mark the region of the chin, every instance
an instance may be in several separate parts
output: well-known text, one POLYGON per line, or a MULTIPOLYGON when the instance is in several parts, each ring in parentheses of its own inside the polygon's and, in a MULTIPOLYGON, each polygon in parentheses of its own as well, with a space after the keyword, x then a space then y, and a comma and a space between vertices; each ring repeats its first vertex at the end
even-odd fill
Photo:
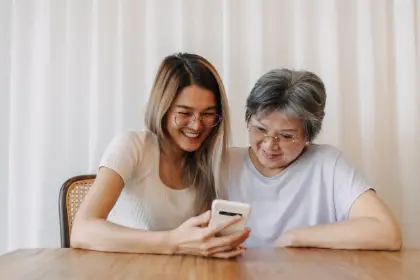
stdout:
POLYGON ((202 142, 201 141, 197 143, 187 143, 186 141, 182 141, 182 140, 178 142, 179 147, 185 151, 188 152, 193 152, 197 150, 201 147, 202 142))
POLYGON ((281 168, 285 166, 284 160, 281 158, 278 159, 274 161, 275 160, 271 160, 265 157, 263 154, 259 153, 258 155, 258 159, 261 164, 262 165, 266 168, 273 169, 281 168))
POLYGON ((266 168, 270 169, 274 169, 281 168, 282 166, 282 164, 277 162, 270 161, 265 159, 260 159, 260 163, 266 168))
POLYGON ((193 146, 187 145, 189 146, 183 145, 181 147, 184 151, 189 152, 193 152, 197 151, 200 147, 201 146, 193 146))

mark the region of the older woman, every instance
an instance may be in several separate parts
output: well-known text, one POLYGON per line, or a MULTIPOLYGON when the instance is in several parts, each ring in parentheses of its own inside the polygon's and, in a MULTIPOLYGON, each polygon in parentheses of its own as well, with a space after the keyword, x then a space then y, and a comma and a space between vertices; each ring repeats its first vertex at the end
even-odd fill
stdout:
POLYGON ((230 167, 229 196, 230 200, 245 202, 252 205, 252 211, 248 225, 254 231, 245 244, 250 247, 263 246, 318 247, 324 248, 349 249, 400 250, 402 244, 399 226, 386 206, 339 150, 331 145, 312 144, 321 129, 326 99, 325 87, 320 78, 311 72, 281 69, 268 72, 257 81, 247 100, 246 118, 251 146, 243 148, 232 148, 230 152, 230 167))

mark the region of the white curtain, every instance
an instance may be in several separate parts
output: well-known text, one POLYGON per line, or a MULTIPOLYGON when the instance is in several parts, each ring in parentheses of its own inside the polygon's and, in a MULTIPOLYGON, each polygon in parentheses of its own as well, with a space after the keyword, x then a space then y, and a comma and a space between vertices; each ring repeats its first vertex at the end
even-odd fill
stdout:
POLYGON ((327 87, 328 100, 323 131, 317 142, 334 144, 345 151, 392 209, 403 226, 406 246, 420 246, 420 203, 420 149, 420 0, 257 0, 253 1, 235 0, 147 0, 2 0, 0 7, 0 253, 24 247, 59 247, 58 196, 60 186, 69 177, 80 174, 94 173, 102 152, 114 134, 122 130, 143 128, 143 115, 150 88, 159 63, 166 55, 178 52, 193 52, 205 56, 216 66, 226 84, 232 116, 233 145, 247 145, 244 117, 245 100, 256 79, 267 70, 282 67, 312 70, 321 76, 327 87))

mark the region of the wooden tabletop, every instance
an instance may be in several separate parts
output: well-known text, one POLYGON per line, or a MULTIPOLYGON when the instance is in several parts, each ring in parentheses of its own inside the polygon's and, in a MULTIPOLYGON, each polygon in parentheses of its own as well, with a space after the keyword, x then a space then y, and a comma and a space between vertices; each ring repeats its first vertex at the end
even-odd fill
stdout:
POLYGON ((0 256, 0 279, 100 279, 201 279, 206 280, 215 279, 220 280, 227 279, 231 280, 238 279, 291 279, 295 280, 304 279, 355 279, 359 280, 368 279, 420 279, 420 250, 405 250, 398 252, 345 251, 333 250, 305 249, 248 249, 244 255, 235 259, 225 260, 186 256, 147 255, 133 254, 104 253, 72 249, 28 249, 16 251, 0 256))

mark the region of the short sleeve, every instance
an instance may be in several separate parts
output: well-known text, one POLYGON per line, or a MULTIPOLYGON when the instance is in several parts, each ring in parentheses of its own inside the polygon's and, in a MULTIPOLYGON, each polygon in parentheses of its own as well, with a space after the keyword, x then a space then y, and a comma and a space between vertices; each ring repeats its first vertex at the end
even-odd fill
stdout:
POLYGON ((142 154, 142 150, 144 143, 144 137, 141 137, 142 135, 136 132, 130 132, 132 131, 122 133, 114 137, 107 147, 102 157, 98 168, 102 167, 106 167, 113 170, 119 174, 126 184, 130 179, 137 166, 139 166, 141 159, 142 154))
POLYGON ((348 220, 350 210, 353 204, 360 195, 369 190, 372 189, 370 185, 369 186, 354 167, 353 167, 342 153, 339 153, 335 163, 334 170, 333 189, 334 187, 334 200, 337 220, 339 221, 348 220))

